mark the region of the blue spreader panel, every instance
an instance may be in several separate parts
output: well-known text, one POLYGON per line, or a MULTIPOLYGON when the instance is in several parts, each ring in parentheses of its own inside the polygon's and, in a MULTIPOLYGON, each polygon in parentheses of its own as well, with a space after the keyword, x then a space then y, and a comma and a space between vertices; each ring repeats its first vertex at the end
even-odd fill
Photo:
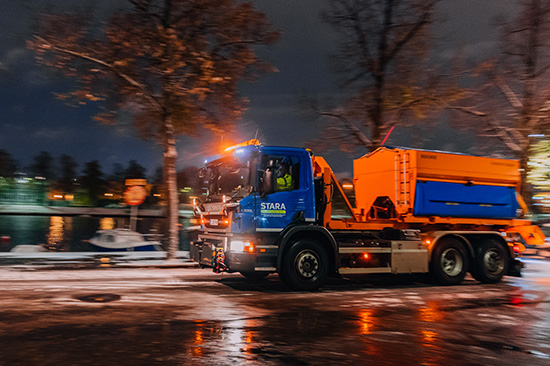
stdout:
POLYGON ((515 189, 511 187, 476 185, 469 186, 457 183, 436 182, 426 181, 428 182, 418 181, 416 185, 416 190, 414 210, 414 215, 423 216, 433 215, 436 216, 447 216, 481 218, 497 218, 508 219, 516 217, 516 211, 519 206, 516 199, 515 189))

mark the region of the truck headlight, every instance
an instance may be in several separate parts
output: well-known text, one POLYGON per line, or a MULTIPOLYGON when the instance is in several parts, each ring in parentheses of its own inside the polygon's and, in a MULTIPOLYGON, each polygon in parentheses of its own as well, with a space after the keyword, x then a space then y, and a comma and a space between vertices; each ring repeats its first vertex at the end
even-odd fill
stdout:
POLYGON ((248 241, 236 240, 232 240, 230 244, 230 247, 231 251, 242 252, 246 252, 250 253, 254 252, 254 245, 252 242, 248 241))
POLYGON ((245 245, 244 241, 240 240, 232 240, 231 243, 230 248, 231 246, 231 251, 237 251, 241 252, 244 251, 244 245, 245 245))

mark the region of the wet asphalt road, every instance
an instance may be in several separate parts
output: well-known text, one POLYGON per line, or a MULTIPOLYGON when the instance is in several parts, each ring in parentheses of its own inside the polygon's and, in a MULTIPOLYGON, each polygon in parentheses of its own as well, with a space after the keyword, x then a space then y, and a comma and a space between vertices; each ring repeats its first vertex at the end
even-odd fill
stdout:
POLYGON ((550 365, 550 261, 530 260, 522 278, 507 278, 497 285, 482 285, 469 278, 461 286, 447 287, 434 286, 425 276, 380 276, 333 280, 323 290, 313 293, 287 291, 275 274, 262 281, 250 281, 237 274, 216 275, 205 269, 117 269, 28 271, 0 267, 0 366, 23 365, 509 365, 550 365))

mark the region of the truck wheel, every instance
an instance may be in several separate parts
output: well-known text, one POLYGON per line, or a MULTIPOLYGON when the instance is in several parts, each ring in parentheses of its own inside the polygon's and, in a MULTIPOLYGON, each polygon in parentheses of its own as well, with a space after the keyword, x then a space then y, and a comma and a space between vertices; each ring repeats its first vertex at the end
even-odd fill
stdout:
POLYGON ((480 243, 480 245, 476 248, 474 261, 471 272, 472 276, 477 280, 483 283, 494 283, 499 282, 506 273, 508 273, 509 263, 508 256, 503 245, 494 239, 487 239, 480 243))
POLYGON ((270 272, 256 271, 251 271, 249 272, 240 272, 240 274, 249 279, 254 280, 258 280, 262 279, 266 277, 270 274, 270 272))
POLYGON ((431 271, 437 282, 443 285, 455 285, 462 282, 468 269, 469 259, 463 244, 459 240, 452 238, 443 238, 438 244, 434 250, 430 266, 431 271))
POLYGON ((285 284, 293 289, 298 290, 311 291, 316 290, 324 284, 328 276, 328 260, 327 255, 320 243, 312 240, 300 240, 291 246, 283 259, 280 277, 285 284))

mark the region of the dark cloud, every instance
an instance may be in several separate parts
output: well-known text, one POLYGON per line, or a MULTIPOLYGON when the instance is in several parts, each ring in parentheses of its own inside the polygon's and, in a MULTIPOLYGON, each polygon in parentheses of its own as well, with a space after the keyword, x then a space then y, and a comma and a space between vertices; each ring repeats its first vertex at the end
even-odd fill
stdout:
MULTIPOLYGON (((117 133, 111 126, 100 126, 91 119, 96 110, 93 106, 78 108, 69 107, 54 97, 54 92, 63 92, 67 86, 64 81, 46 77, 46 71, 35 64, 33 54, 25 48, 25 40, 31 35, 33 19, 38 11, 51 5, 62 10, 78 5, 82 7, 89 3, 70 0, 50 2, 4 0, 0 4, 0 109, 4 112, 0 124, 0 148, 7 150, 17 159, 26 164, 41 151, 50 151, 55 157, 65 153, 74 156, 82 167, 85 161, 98 160, 107 171, 115 163, 125 164, 132 159, 147 167, 149 175, 162 163, 162 153, 154 143, 141 140, 134 135, 117 133)), ((273 25, 282 31, 281 41, 271 47, 259 47, 258 51, 262 58, 274 64, 280 71, 261 77, 256 83, 242 83, 242 94, 251 101, 235 135, 230 135, 226 139, 249 139, 258 135, 263 142, 270 144, 299 146, 320 133, 316 125, 304 121, 297 101, 303 93, 337 96, 340 90, 335 86, 335 77, 327 66, 328 55, 337 47, 337 38, 321 20, 319 15, 329 0, 252 0, 258 9, 266 13, 273 25)), ((445 0, 439 8, 439 13, 447 18, 447 22, 440 25, 436 31, 443 41, 440 45, 441 55, 449 57, 459 50, 472 55, 491 52, 495 45, 496 33, 493 24, 494 15, 514 13, 516 0, 445 0)), ((199 165, 203 160, 208 137, 200 139, 182 138, 178 144, 180 152, 179 167, 191 164, 199 165)), ((97 18, 125 4, 125 0, 111 1, 95 1, 97 18)), ((351 160, 336 152, 326 156, 339 172, 351 169, 351 160)), ((452 136, 444 137, 439 146, 426 146, 435 149, 453 143, 452 136)), ((396 131, 395 138, 399 139, 400 133, 396 131)))
POLYGON ((498 30, 495 26, 498 18, 509 18, 517 14, 518 8, 518 0, 447 0, 440 3, 438 10, 438 15, 444 22, 440 23, 436 30, 436 35, 441 38, 441 42, 439 46, 445 53, 450 54, 460 51, 464 51, 464 55, 473 56, 481 54, 487 55, 495 51, 498 40, 498 30))

